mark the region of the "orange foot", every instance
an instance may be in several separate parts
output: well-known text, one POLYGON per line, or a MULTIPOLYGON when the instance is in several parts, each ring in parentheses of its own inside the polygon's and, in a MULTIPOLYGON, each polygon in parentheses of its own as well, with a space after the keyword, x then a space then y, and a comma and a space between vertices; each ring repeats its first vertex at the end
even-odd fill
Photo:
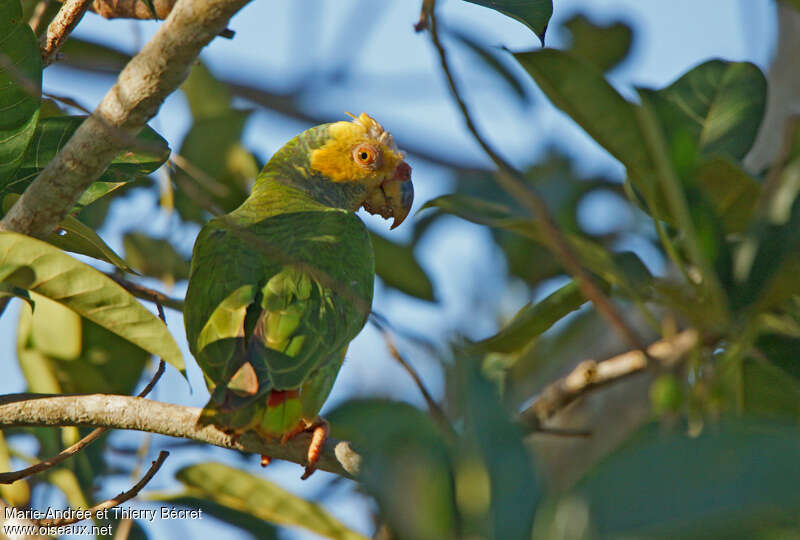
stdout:
POLYGON ((307 465, 301 479, 305 481, 316 469, 316 465, 320 458, 324 444, 329 437, 330 429, 329 423, 325 420, 321 418, 317 418, 314 422, 310 423, 303 422, 299 423, 296 427, 283 435, 281 439, 281 444, 285 444, 288 440, 301 433, 309 431, 313 434, 307 450, 307 465))

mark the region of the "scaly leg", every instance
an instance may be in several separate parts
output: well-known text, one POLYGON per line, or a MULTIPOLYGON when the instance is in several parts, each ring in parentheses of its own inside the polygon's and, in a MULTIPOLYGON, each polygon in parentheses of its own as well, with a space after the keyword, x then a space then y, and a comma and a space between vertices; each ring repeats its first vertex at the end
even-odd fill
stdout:
POLYGON ((301 433, 308 431, 312 433, 312 437, 307 452, 307 465, 304 473, 300 479, 306 480, 314 471, 322 453, 322 449, 329 435, 330 430, 329 423, 325 420, 319 417, 313 421, 303 420, 296 426, 281 437, 281 444, 285 444, 287 441, 301 433))
POLYGON ((330 434, 330 424, 325 420, 318 417, 318 420, 307 429, 312 430, 312 439, 309 445, 307 455, 307 465, 304 473, 301 478, 303 480, 307 479, 315 471, 317 463, 321 455, 323 447, 330 434))

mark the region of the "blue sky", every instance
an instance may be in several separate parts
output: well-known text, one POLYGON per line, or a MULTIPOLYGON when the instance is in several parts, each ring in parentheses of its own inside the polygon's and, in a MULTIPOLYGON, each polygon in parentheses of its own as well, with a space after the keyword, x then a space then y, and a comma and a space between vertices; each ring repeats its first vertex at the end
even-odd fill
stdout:
MULTIPOLYGON (((468 164, 489 164, 467 132, 447 90, 427 35, 412 32, 420 3, 407 0, 305 0, 294 2, 252 2, 229 25, 237 33, 234 40, 216 39, 202 57, 217 75, 287 89, 299 86, 307 90, 307 108, 332 117, 367 111, 397 135, 423 134, 433 150, 468 164), (343 65, 352 68, 345 82, 334 87, 324 75, 343 65)), ((580 11, 601 24, 620 18, 634 26, 635 38, 632 55, 609 75, 612 83, 630 97, 633 85, 662 87, 693 66, 710 58, 751 61, 765 69, 775 44, 775 8, 773 2, 672 0, 557 0, 547 40, 550 47, 565 47, 567 38, 559 23, 580 11)), ((450 219, 420 245, 419 258, 435 282, 439 303, 432 306, 378 286, 374 308, 394 323, 417 333, 441 336, 456 328, 479 337, 493 331, 499 315, 507 315, 529 299, 505 288, 504 269, 492 261, 495 248, 482 228, 450 219), (465 316, 481 295, 510 291, 497 312, 477 317, 465 316)), ((553 108, 531 83, 532 100, 529 105, 510 99, 499 82, 475 67, 469 54, 450 46, 456 71, 480 126, 499 150, 520 167, 536 160, 550 144, 573 156, 581 173, 603 173, 621 180, 623 168, 561 113, 553 108)), ((352 345, 328 406, 354 395, 385 395, 422 405, 415 386, 385 352, 380 336, 369 326, 352 345)), ((488 10, 459 0, 441 1, 441 19, 444 24, 470 31, 490 44, 503 45, 514 51, 538 48, 538 41, 524 25, 488 10)), ((231 451, 214 450, 173 454, 150 487, 157 490, 173 488, 172 473, 180 467, 207 458, 242 466, 302 496, 312 496, 324 488, 331 476, 318 472, 309 482, 299 482, 300 467, 279 462, 262 471, 253 459, 243 461, 231 451)), ((176 220, 156 207, 152 198, 142 195, 116 203, 102 235, 113 248, 121 250, 121 234, 134 228, 169 237, 188 250, 197 228, 175 228, 176 220)), ((133 51, 152 35, 158 23, 105 20, 89 13, 74 35, 133 51)), ((168 310, 168 324, 186 353, 193 393, 174 371, 163 379, 152 396, 159 400, 201 406, 207 397, 201 377, 185 347, 181 316, 168 310)), ((114 81, 110 78, 83 74, 56 65, 45 72, 44 90, 70 96, 93 108, 114 81)), ((255 112, 247 126, 244 142, 263 160, 288 139, 307 126, 264 112, 255 112)), ((191 123, 185 99, 178 92, 167 100, 158 117, 151 123, 176 149, 191 123)), ((0 381, 0 394, 24 391, 24 384, 14 363, 17 305, 0 320, 0 352, 11 367, 0 381)), ((344 487, 324 504, 339 519, 365 533, 371 533, 367 501, 344 487)), ((454 180, 439 166, 413 160, 416 206, 450 189, 454 180)), ((437 366, 408 343, 402 343, 408 356, 437 395, 441 393, 442 378, 437 366)), ((231 532, 211 519, 185 525, 194 538, 231 532)), ((611 219, 615 213, 601 201, 589 210, 595 220, 611 219)), ((178 530, 165 523, 155 523, 152 538, 168 538, 178 530)), ((102 490, 108 496, 124 488, 130 480, 118 477, 102 490)), ((114 441, 138 445, 142 434, 118 434, 114 441)), ((367 215, 364 220, 381 233, 389 233, 384 222, 367 215)), ((393 240, 408 238, 410 227, 391 232, 393 240)), ((285 538, 317 538, 310 534, 291 531, 285 538)), ((154 456, 163 438, 155 437, 150 450, 154 456)), ((182 295, 185 287, 179 284, 171 294, 182 295)), ((641 254, 651 264, 657 264, 646 251, 641 254)))

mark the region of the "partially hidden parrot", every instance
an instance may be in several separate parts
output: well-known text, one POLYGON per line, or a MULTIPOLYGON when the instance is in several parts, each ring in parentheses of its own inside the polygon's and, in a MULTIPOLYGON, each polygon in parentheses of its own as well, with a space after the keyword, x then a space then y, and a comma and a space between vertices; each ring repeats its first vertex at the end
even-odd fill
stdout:
POLYGON ((236 437, 251 429, 263 437, 285 441, 302 431, 312 431, 304 479, 313 472, 328 434, 328 424, 318 416, 343 362, 349 342, 360 332, 370 314, 374 277, 374 253, 367 230, 355 213, 360 208, 394 221, 392 228, 399 226, 409 213, 413 199, 411 169, 389 132, 365 113, 352 119, 313 127, 290 140, 270 159, 258 176, 249 197, 233 212, 210 220, 200 231, 194 246, 184 312, 185 327, 189 346, 204 374, 211 396, 198 422, 213 425, 236 437))

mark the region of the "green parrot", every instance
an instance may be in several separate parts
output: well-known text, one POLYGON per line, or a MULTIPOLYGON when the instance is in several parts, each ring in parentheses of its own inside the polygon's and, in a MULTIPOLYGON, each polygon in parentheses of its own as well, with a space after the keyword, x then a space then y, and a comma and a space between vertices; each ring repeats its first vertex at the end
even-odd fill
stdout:
POLYGON ((312 431, 304 479, 313 471, 328 433, 328 424, 318 416, 343 361, 349 342, 362 330, 371 309, 374 277, 373 250, 366 228, 355 212, 360 208, 394 220, 392 228, 397 227, 409 213, 413 199, 411 170, 389 133, 366 113, 345 121, 316 126, 294 137, 271 158, 259 175, 247 200, 231 213, 212 219, 200 232, 195 243, 184 310, 185 327, 189 346, 204 374, 211 396, 199 422, 211 424, 235 436, 251 429, 266 438, 280 438, 282 442, 303 431, 312 431))

